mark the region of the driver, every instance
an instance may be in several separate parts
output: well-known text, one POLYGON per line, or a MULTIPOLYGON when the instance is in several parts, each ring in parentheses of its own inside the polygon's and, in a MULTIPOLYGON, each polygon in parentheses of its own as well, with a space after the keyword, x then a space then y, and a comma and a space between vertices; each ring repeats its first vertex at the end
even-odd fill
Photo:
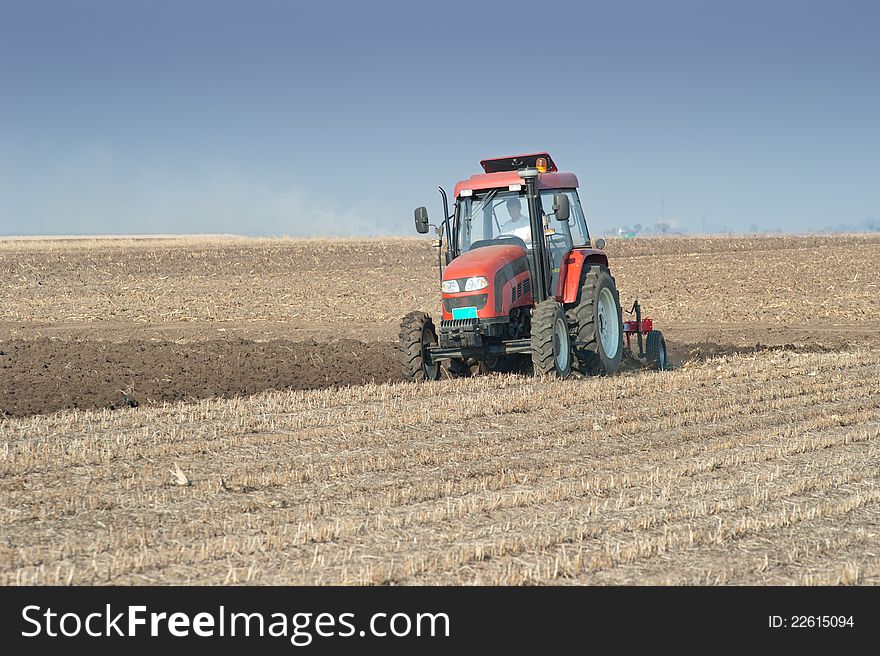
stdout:
POLYGON ((519 237, 529 244, 531 240, 531 228, 529 218, 527 214, 523 214, 521 202, 520 198, 515 196, 507 199, 506 204, 506 208, 511 219, 500 226, 500 233, 512 235, 519 237))

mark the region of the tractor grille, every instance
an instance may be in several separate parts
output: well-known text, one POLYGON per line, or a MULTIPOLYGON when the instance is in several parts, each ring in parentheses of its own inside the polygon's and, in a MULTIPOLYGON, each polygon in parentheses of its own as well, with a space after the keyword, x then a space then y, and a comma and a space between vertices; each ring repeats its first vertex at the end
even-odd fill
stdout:
POLYGON ((480 329, 480 324, 479 319, 473 318, 468 319, 446 320, 442 320, 440 326, 439 343, 442 348, 461 348, 466 347, 475 348, 482 345, 483 341, 480 329))
POLYGON ((531 292, 531 284, 530 277, 511 287, 511 302, 514 303, 525 295, 531 292))
POLYGON ((441 320, 441 330, 446 329, 470 327, 475 327, 479 325, 479 319, 469 318, 465 319, 441 320))
POLYGON ((475 295, 449 298, 443 298, 444 308, 447 313, 451 313, 453 309, 465 307, 476 307, 477 311, 482 310, 486 305, 488 294, 479 294, 475 295))

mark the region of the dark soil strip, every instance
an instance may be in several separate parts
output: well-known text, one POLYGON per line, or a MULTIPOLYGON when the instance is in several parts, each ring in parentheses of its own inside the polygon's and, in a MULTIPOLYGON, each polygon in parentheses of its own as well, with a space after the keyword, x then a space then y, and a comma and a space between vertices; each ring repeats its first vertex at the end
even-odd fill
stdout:
POLYGON ((66 409, 90 409, 253 394, 265 390, 325 388, 395 380, 399 377, 397 352, 391 343, 364 343, 353 339, 328 343, 275 341, 259 342, 237 339, 180 344, 172 342, 137 341, 124 343, 38 339, 0 342, 0 415, 17 417, 66 409))

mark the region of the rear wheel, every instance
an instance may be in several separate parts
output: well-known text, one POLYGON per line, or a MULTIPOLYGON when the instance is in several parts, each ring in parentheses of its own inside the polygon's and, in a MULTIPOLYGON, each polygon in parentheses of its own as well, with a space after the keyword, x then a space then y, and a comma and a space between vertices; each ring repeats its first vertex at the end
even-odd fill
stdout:
POLYGON ((398 349, 402 352, 403 378, 409 381, 418 382, 429 380, 437 380, 440 372, 439 363, 431 361, 428 349, 437 345, 436 331, 431 317, 425 313, 416 311, 408 314, 401 323, 398 349))
POLYGON ((648 367, 657 370, 664 371, 670 369, 669 365, 665 340, 661 331, 656 330, 652 330, 648 332, 646 340, 646 359, 648 367))
POLYGON ((570 376, 572 365, 572 350, 565 310, 562 305, 552 298, 539 303, 535 308, 531 320, 531 355, 535 373, 541 375, 548 375, 564 378, 570 376))
POLYGON ((623 335, 618 292, 613 278, 606 267, 594 264, 585 275, 578 304, 569 311, 569 315, 577 325, 576 340, 578 344, 576 351, 576 365, 582 373, 591 375, 614 374, 619 370, 623 352, 623 335))

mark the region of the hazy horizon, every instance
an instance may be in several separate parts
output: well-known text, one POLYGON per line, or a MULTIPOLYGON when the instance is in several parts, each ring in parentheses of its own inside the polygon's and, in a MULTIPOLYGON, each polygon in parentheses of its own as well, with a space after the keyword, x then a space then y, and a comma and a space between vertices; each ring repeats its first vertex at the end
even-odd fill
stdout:
POLYGON ((296 3, 275 0, 231 1, 0 0, 0 76, 5 86, 0 109, 0 235, 199 234, 322 236, 413 235, 412 209, 426 204, 433 220, 441 216, 437 185, 447 188, 477 171, 482 157, 548 150, 562 169, 575 171, 593 234, 611 235, 621 226, 712 234, 856 232, 880 231, 880 129, 876 69, 880 48, 875 34, 880 8, 875 2, 781 1, 722 4, 694 1, 555 4, 550 8, 517 1, 420 6, 400 1, 296 3))

